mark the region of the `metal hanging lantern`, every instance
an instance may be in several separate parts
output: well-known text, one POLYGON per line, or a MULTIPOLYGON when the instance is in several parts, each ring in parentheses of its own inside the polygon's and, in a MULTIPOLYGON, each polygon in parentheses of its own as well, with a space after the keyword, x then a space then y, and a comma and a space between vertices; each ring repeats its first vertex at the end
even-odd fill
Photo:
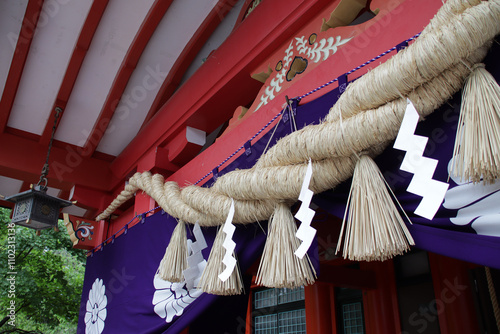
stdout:
POLYGON ((32 186, 30 190, 5 198, 5 200, 15 203, 12 216, 12 223, 18 225, 40 230, 58 226, 58 221, 60 209, 72 205, 72 202, 54 197, 47 194, 47 176, 49 172, 49 158, 58 117, 61 112, 61 108, 57 107, 54 124, 46 158, 38 184, 34 186, 32 186))
POLYGON ((40 230, 58 226, 58 219, 61 208, 72 205, 71 202, 51 196, 46 193, 47 187, 40 187, 38 185, 29 190, 6 198, 7 201, 15 202, 15 206, 13 210, 12 221, 14 224, 40 230))

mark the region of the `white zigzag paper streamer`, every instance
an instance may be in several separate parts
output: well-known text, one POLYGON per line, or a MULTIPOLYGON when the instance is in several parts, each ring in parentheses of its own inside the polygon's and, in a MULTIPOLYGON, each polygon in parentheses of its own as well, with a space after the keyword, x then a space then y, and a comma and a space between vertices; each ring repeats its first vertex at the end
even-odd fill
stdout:
POLYGON ((229 278, 233 271, 237 263, 237 259, 233 256, 236 244, 232 239, 235 229, 235 227, 232 223, 233 218, 235 210, 234 205, 234 201, 232 198, 230 210, 223 228, 223 233, 225 231, 226 237, 223 243, 223 248, 227 250, 222 261, 226 266, 223 272, 219 274, 219 278, 224 282, 229 278))
POLYGON ((296 256, 302 259, 310 247, 316 233, 316 229, 310 226, 315 213, 316 212, 309 207, 314 193, 308 188, 312 177, 312 163, 310 158, 309 161, 304 179, 299 197, 299 199, 302 203, 295 217, 302 222, 296 233, 296 235, 302 242, 295 252, 296 256))
POLYGON ((207 263, 207 261, 203 258, 202 251, 203 249, 207 248, 207 244, 200 227, 198 223, 196 223, 193 229, 193 233, 196 241, 192 243, 192 240, 188 239, 188 249, 190 250, 190 254, 187 259, 188 267, 183 273, 188 291, 192 290, 193 288, 197 287, 203 271, 207 263))
POLYGON ((406 111, 398 134, 393 147, 407 152, 402 162, 400 169, 414 174, 414 175, 407 189, 408 192, 424 197, 423 198, 414 213, 420 216, 432 220, 444 199, 449 184, 439 181, 433 179, 433 175, 439 161, 423 156, 428 139, 427 137, 416 135, 414 134, 419 119, 419 115, 411 101, 408 98, 406 111))

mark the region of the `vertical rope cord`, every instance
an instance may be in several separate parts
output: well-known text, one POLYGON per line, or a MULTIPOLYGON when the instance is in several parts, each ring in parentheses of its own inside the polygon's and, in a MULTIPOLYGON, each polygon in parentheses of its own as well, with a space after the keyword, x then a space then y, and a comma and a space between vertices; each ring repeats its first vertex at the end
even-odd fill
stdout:
POLYGON ((494 312, 494 314, 496 321, 497 328, 500 332, 500 310, 496 293, 492 278, 490 268, 485 266, 485 270, 488 288, 494 312))

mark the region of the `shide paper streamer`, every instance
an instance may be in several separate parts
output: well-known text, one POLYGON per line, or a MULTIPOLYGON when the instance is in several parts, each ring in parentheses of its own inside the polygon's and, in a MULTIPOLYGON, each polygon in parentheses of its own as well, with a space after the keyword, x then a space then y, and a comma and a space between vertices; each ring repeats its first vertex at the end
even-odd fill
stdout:
POLYGON ((223 243, 223 247, 226 251, 222 262, 226 265, 226 267, 223 272, 219 274, 219 278, 224 282, 229 278, 233 271, 236 265, 237 261, 233 254, 236 246, 236 244, 232 239, 233 235, 235 231, 235 227, 232 223, 233 218, 235 210, 234 205, 234 200, 231 200, 231 206, 226 220, 222 231, 226 233, 226 237, 223 243))
POLYGON ((302 259, 309 249, 317 231, 311 226, 311 222, 316 212, 309 207, 314 194, 309 188, 312 175, 312 163, 310 158, 309 161, 299 197, 299 199, 302 203, 295 217, 302 222, 297 231, 296 235, 298 239, 302 240, 302 242, 295 252, 295 255, 302 259))
POLYGON ((188 291, 192 290, 192 289, 197 287, 203 271, 207 263, 207 261, 203 258, 202 251, 203 249, 207 248, 207 244, 200 227, 198 223, 196 223, 193 229, 193 233, 196 241, 192 242, 188 238, 188 249, 190 248, 193 252, 187 257, 188 267, 183 273, 188 291))
POLYGON ((395 149, 407 151, 401 165, 400 169, 407 172, 414 174, 408 187, 407 191, 416 195, 424 197, 414 212, 418 215, 427 219, 432 220, 444 199, 449 184, 432 179, 439 160, 437 160, 422 156, 428 141, 427 137, 416 135, 414 134, 419 120, 419 115, 412 102, 407 98, 407 106, 402 123, 394 144, 395 149))

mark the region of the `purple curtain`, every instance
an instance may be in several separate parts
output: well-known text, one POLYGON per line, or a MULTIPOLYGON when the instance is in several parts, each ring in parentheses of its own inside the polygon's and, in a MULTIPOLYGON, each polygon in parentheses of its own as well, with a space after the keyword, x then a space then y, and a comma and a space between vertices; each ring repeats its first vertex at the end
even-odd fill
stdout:
MULTIPOLYGON (((196 322, 191 332, 244 333, 247 296, 219 297, 188 290, 184 284, 172 284, 155 280, 155 274, 176 223, 175 219, 164 213, 158 213, 147 218, 88 258, 82 296, 78 333, 178 333, 196 319, 207 319, 205 323, 196 322)), ((425 219, 412 214, 422 198, 405 191, 413 175, 399 170, 404 153, 389 147, 375 160, 414 225, 408 225, 415 240, 417 248, 500 269, 500 205, 500 183, 490 186, 463 184, 450 180, 450 186, 444 202, 433 220, 425 219)), ((429 137, 425 156, 438 160, 438 165, 433 179, 448 182, 447 166, 451 158, 460 104, 460 93, 417 126, 417 134, 429 137)), ((237 227, 234 239, 237 244, 237 254, 242 273, 261 255, 266 236, 258 223, 237 227)), ((297 100, 292 100, 296 123, 298 127, 319 122, 339 96, 339 90, 335 90, 305 105, 297 105, 297 100)), ((314 196, 313 202, 334 215, 343 217, 350 180, 332 190, 314 196)), ((244 153, 224 170, 220 171, 219 175, 235 169, 250 168, 261 154, 270 138, 271 130, 260 141, 246 144, 244 153)), ((499 48, 496 44, 486 60, 487 68, 496 78, 500 78, 499 48)), ((290 114, 286 111, 270 144, 291 132, 290 114)), ((203 259, 207 260, 215 235, 215 228, 202 228, 208 247, 202 251, 203 259)), ((310 255, 318 267, 317 245, 313 245, 310 255)), ((188 238, 193 239, 192 225, 188 232, 188 238)), ((248 277, 245 277, 246 289, 248 294, 248 277)), ((213 184, 213 180, 208 180, 207 185, 213 184)), ((266 222, 261 226, 266 230, 266 222)))

